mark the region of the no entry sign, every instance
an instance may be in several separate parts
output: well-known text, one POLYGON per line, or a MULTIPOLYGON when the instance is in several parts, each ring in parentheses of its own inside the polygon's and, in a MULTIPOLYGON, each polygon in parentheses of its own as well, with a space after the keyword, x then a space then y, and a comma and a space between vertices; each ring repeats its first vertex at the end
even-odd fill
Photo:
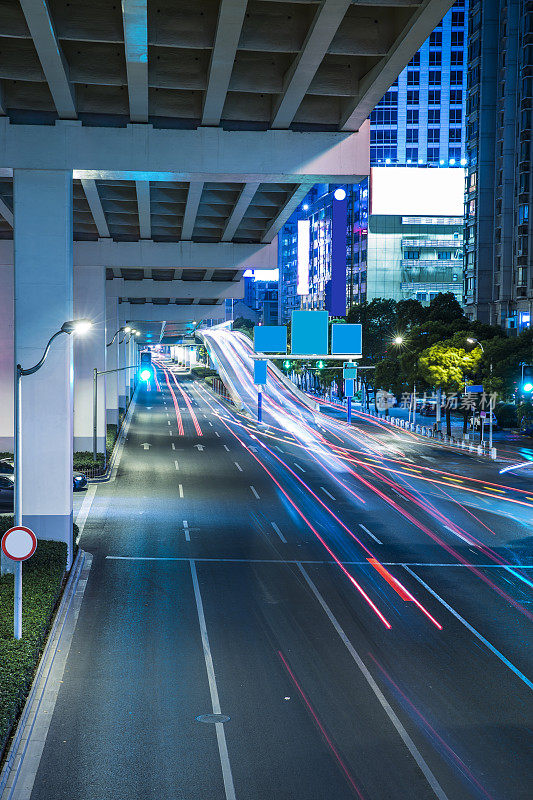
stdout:
POLYGON ((21 526, 9 529, 3 536, 1 542, 2 551, 10 559, 16 561, 23 561, 29 559, 35 552, 37 545, 37 539, 34 533, 31 529, 21 526))

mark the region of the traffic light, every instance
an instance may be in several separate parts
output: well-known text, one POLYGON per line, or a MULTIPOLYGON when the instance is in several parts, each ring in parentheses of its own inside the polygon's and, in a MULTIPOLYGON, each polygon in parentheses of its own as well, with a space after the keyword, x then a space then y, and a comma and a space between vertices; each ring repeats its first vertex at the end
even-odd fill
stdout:
POLYGON ((533 365, 522 364, 521 387, 521 392, 525 395, 528 400, 532 399, 531 396, 533 392, 533 365))
POLYGON ((323 369, 325 365, 323 360, 318 360, 316 363, 316 368, 317 370, 321 370, 323 369))
POLYGON ((289 370, 291 366, 291 364, 290 360, 285 360, 283 363, 283 368, 287 370, 289 370))
POLYGON ((141 380, 147 382, 151 380, 153 376, 153 371, 151 367, 145 366, 141 368, 139 376, 141 380))

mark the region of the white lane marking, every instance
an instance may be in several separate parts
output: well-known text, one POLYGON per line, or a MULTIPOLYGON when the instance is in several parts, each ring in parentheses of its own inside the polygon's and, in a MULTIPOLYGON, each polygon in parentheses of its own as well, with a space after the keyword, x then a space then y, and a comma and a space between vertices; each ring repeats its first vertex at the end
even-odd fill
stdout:
POLYGON ((300 470, 301 472, 305 473, 306 471, 301 465, 296 462, 294 462, 294 466, 300 470))
POLYGON ((531 689, 533 689, 533 683, 517 668, 494 646, 481 634, 472 626, 427 584, 414 572, 406 565, 403 565, 405 570, 413 577, 459 621, 477 638, 513 672, 531 689))
POLYGON ((321 485, 321 489, 330 499, 335 500, 335 497, 326 489, 322 486, 321 485))
POLYGON ((281 532, 279 528, 275 522, 271 522, 271 525, 283 543, 287 544, 287 541, 281 532))
POLYGON ((170 420, 167 420, 167 423, 170 427, 171 424, 170 420))
POLYGON ((172 450, 175 450, 175 445, 172 441, 171 446, 172 450))
POLYGON ((207 419, 207 415, 205 414, 203 414, 203 416, 206 420, 207 419))
POLYGON ((381 545, 383 544, 371 531, 362 524, 360 522, 359 527, 361 528, 377 543, 381 545))
POLYGON ((220 435, 218 431, 215 431, 215 435, 219 438, 220 438, 220 435))
POLYGON ((79 529, 78 535, 76 539, 76 544, 79 542, 89 513, 90 513, 91 508, 98 485, 96 484, 90 484, 88 488, 77 516, 75 522, 79 529))
POLYGON ((190 541, 190 535, 188 526, 188 522, 187 520, 183 520, 183 527, 186 541, 190 541))
POLYGON ((238 463, 238 462, 234 461, 235 465, 240 472, 244 471, 243 470, 242 468, 238 463))
MULTIPOLYGON (((194 560, 189 560, 200 629, 204 656, 208 678, 213 714, 222 714, 219 698, 213 662, 207 630, 202 600, 196 568, 194 560)), ((215 723, 216 733, 223 778, 226 800, 236 800, 236 796, 233 781, 223 723, 215 723)))
POLYGON ((350 641, 331 610, 306 571, 299 561, 298 567, 309 587, 316 598, 342 641, 387 715, 417 764, 436 796, 441 800, 448 800, 447 796, 430 768, 394 711, 383 694, 361 658, 350 641))
MULTIPOLYGON (((296 564, 298 563, 316 565, 335 565, 334 560, 290 560, 278 558, 273 559, 233 558, 206 558, 198 557, 194 560, 198 562, 229 563, 255 563, 278 564, 282 565, 287 564, 296 564)), ((409 562, 410 566, 441 568, 456 568, 473 567, 487 569, 505 569, 503 565, 487 564, 437 563, 439 564, 409 562)), ((108 555, 105 559, 116 560, 137 560, 160 561, 188 561, 188 557, 148 557, 116 556, 108 555)), ((340 561, 344 566, 368 566, 368 560, 363 561, 340 561)), ((388 566, 406 567, 406 562, 389 562, 383 561, 381 565, 388 566)), ((533 565, 526 566, 522 565, 519 569, 533 569, 533 565)))
POLYGON ((229 449, 227 445, 223 445, 225 450, 228 452, 229 452, 229 449))
POLYGON ((176 459, 174 462, 175 466, 175 468, 178 472, 180 468, 179 466, 179 463, 176 459))
POLYGON ((250 485, 250 488, 252 492, 256 498, 256 499, 260 499, 260 497, 255 488, 253 485, 250 485))
POLYGON ((210 420, 208 423, 212 428, 213 424, 210 420))
POLYGON ((179 487, 179 494, 180 498, 182 498, 184 497, 183 486, 180 482, 179 487))
POLYGON ((276 449, 281 453, 285 452, 279 447, 280 446, 275 445, 274 444, 275 449, 276 449))
POLYGON ((172 436, 173 436, 173 433, 170 429, 169 431, 169 435, 172 436))

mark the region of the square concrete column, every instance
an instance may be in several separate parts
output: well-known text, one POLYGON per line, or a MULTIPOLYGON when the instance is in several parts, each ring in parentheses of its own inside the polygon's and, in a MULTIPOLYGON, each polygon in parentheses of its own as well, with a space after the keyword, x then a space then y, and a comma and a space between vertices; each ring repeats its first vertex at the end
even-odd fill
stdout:
MULTIPOLYGON (((123 411, 126 409, 129 402, 129 369, 123 369, 129 366, 128 357, 128 344, 129 334, 121 334, 119 347, 118 351, 119 355, 119 366, 121 370, 118 374, 119 398, 119 410, 123 411)), ((121 317, 119 321, 121 328, 127 324, 121 317)))
MULTIPOLYGON (((15 362, 28 369, 40 361, 49 338, 73 317, 73 291, 72 172, 60 170, 31 170, 15 169, 14 174, 15 343, 15 362)), ((72 557, 72 448, 73 426, 72 337, 63 333, 52 343, 47 359, 39 371, 21 379, 21 420, 22 512, 24 525, 33 529, 38 538, 62 541, 68 544, 69 565, 72 557)))
POLYGON ((13 266, 0 266, 0 451, 13 453, 14 385, 14 362, 13 358, 14 346, 14 273, 13 266))
MULTIPOLYGON (((92 328, 86 336, 76 338, 74 343, 74 452, 93 451, 93 377, 95 368, 100 372, 106 371, 106 323, 105 300, 105 267, 76 267, 74 274, 74 318, 88 318, 93 322, 92 328)), ((104 453, 106 437, 106 375, 97 375, 97 453, 104 453)))
MULTIPOLYGON (((107 352, 107 370, 116 370, 120 367, 119 360, 119 342, 122 334, 117 334, 113 342, 111 341, 119 328, 118 305, 118 298, 110 297, 106 297, 106 330, 108 343, 107 352)), ((108 372, 106 383, 106 396, 107 418, 108 424, 118 425, 119 417, 119 378, 120 372, 108 372)))

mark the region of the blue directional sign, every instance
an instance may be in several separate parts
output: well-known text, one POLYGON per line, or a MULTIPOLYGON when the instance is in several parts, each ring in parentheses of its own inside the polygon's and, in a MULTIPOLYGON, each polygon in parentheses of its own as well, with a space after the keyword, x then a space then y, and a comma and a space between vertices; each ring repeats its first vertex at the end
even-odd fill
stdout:
POLYGON ((291 335, 291 353, 301 355, 324 355, 328 353, 328 320, 329 316, 327 311, 315 311, 300 310, 292 312, 291 335))
POLYGON ((331 355, 341 354, 360 355, 362 352, 362 324, 352 324, 334 323, 332 326, 332 338, 331 355))
POLYGON ((346 397, 353 397, 354 395, 354 380, 352 379, 345 379, 344 382, 344 392, 346 397))
POLYGON ((265 385, 267 382, 267 360, 259 359, 254 361, 254 384, 265 385))
POLYGON ((343 376, 344 380, 355 380, 357 377, 357 368, 354 363, 349 362, 345 362, 343 369, 343 376))
POLYGON ((466 392, 469 393, 482 393, 483 391, 483 386, 481 385, 471 385, 466 387, 466 392))
POLYGON ((287 330, 286 326, 254 326, 254 349, 256 353, 281 353, 286 354, 287 348, 287 330))

